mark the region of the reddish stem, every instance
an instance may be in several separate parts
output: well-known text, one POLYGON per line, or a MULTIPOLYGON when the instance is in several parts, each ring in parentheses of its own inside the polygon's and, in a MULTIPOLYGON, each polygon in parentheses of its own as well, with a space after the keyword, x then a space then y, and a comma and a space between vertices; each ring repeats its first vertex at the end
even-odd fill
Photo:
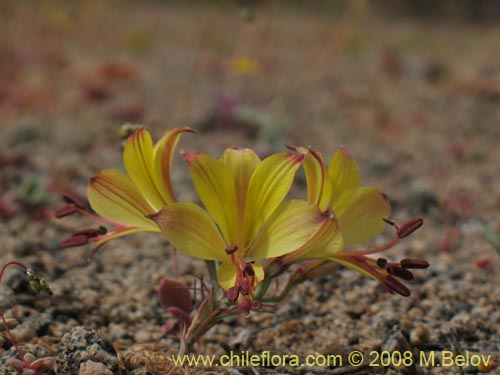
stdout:
MULTIPOLYGON (((26 361, 22 352, 16 343, 11 333, 9 328, 1 306, 0 307, 0 315, 2 319, 3 324, 4 324, 7 335, 12 344, 15 348, 20 359, 22 361, 28 366, 30 365, 26 361)), ((11 261, 5 264, 4 264, 0 271, 0 283, 1 283, 5 270, 10 266, 16 266, 22 269, 26 273, 28 269, 25 265, 16 261, 11 261)))
POLYGON ((77 211, 83 215, 88 217, 95 221, 104 223, 106 224, 117 225, 117 223, 118 222, 111 220, 101 217, 94 215, 91 213, 83 209, 78 208, 77 211))
POLYGON ((397 237, 392 240, 392 241, 385 245, 379 248, 368 250, 349 250, 350 253, 357 255, 370 255, 379 253, 387 250, 391 248, 397 244, 400 241, 401 237, 397 237))

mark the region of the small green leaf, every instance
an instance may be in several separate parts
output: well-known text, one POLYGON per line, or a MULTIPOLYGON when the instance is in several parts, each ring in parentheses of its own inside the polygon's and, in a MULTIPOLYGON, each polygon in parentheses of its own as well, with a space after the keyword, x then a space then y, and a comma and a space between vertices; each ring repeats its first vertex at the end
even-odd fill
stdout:
POLYGON ((50 200, 50 196, 38 180, 33 180, 26 183, 21 193, 22 199, 27 203, 32 206, 39 206, 48 203, 50 200))
POLYGON ((500 252, 500 233, 498 233, 491 228, 486 225, 483 225, 481 229, 485 237, 495 249, 499 252, 500 252))

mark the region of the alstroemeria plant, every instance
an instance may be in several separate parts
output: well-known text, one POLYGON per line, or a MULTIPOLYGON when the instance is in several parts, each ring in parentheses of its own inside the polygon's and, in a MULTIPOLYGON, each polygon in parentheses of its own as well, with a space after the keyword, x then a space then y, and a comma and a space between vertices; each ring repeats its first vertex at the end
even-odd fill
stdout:
MULTIPOLYGON (((304 164, 308 193, 308 199, 339 225, 329 228, 325 226, 307 243, 300 249, 279 259, 282 266, 313 259, 333 261, 381 281, 387 290, 406 296, 410 295, 409 289, 394 277, 408 281, 414 279, 409 269, 427 268, 427 261, 415 259, 405 259, 398 263, 391 263, 382 258, 373 259, 368 256, 386 251, 424 224, 422 219, 414 219, 400 228, 393 222, 389 220, 391 209, 386 195, 377 188, 370 186, 360 186, 360 172, 357 164, 343 146, 332 157, 327 171, 322 155, 311 149, 293 148, 301 154, 307 151, 307 156, 304 164), (379 248, 364 250, 348 250, 346 247, 367 242, 382 232, 388 222, 397 228, 397 236, 386 245, 379 248)), ((307 264, 310 270, 314 269, 313 264, 324 266, 321 261, 307 264)))
POLYGON ((183 132, 194 132, 189 127, 171 129, 153 146, 152 138, 149 132, 143 128, 139 129, 128 137, 125 143, 123 153, 123 161, 127 174, 117 169, 106 169, 91 179, 87 189, 87 196, 91 207, 99 216, 85 210, 85 206, 75 198, 68 195, 63 196, 67 204, 56 212, 56 217, 62 217, 77 212, 81 213, 104 225, 112 226, 108 231, 103 225, 96 229, 85 229, 77 232, 61 243, 63 247, 79 246, 91 242, 95 242, 92 255, 106 242, 114 238, 137 232, 159 232, 159 227, 145 216, 155 213, 163 207, 176 201, 170 178, 172 159, 175 148, 183 132))
POLYGON ((220 159, 204 154, 183 154, 190 168, 194 185, 207 211, 192 202, 179 202, 165 206, 160 212, 149 216, 158 224, 162 232, 174 247, 186 254, 196 258, 221 262, 217 272, 217 281, 222 288, 227 291, 228 300, 237 303, 241 310, 248 314, 253 304, 253 294, 257 285, 265 276, 259 260, 279 257, 297 250, 307 242, 327 218, 314 204, 300 200, 283 201, 291 187, 295 173, 303 161, 305 154, 294 155, 290 153, 281 153, 270 156, 262 161, 251 149, 232 148, 225 151, 220 159))
MULTIPOLYGON (((60 217, 78 211, 112 227, 109 232, 99 229, 79 231, 62 243, 67 247, 95 241, 94 251, 109 239, 140 231, 161 232, 175 248, 188 256, 206 261, 211 282, 211 289, 200 279, 200 288, 194 287, 195 295, 200 294, 201 302, 194 307, 187 287, 179 281, 165 279, 160 285, 158 293, 163 305, 177 317, 182 352, 189 350, 200 336, 224 318, 242 311, 247 315, 252 311, 267 311, 273 308, 269 303, 281 301, 295 285, 307 279, 334 272, 336 264, 340 264, 381 281, 387 290, 408 296, 411 291, 397 279, 410 280, 414 277, 408 269, 427 268, 428 262, 415 259, 404 259, 398 263, 392 263, 382 258, 374 259, 368 256, 388 250, 423 224, 422 219, 414 219, 400 228, 389 219, 391 211, 387 196, 375 187, 360 186, 360 173, 356 163, 343 147, 334 154, 327 169, 320 154, 304 147, 292 148, 296 153, 284 152, 271 155, 262 160, 252 150, 245 148, 228 148, 219 159, 203 153, 182 153, 189 167, 195 189, 204 207, 194 202, 176 202, 170 180, 170 171, 173 152, 181 134, 192 129, 178 128, 170 131, 154 146, 148 132, 142 128, 130 135, 125 144, 123 160, 127 174, 113 169, 102 172, 91 180, 87 192, 91 207, 99 216, 89 213, 77 199, 66 195, 67 205, 55 213, 60 217), (368 241, 382 232, 388 223, 396 228, 396 238, 383 247, 367 250, 349 250, 348 247, 368 241), (308 200, 287 198, 297 171, 302 164, 305 170, 308 194, 308 200), (278 295, 269 295, 269 285, 291 267, 292 271, 288 282, 278 295)), ((175 325, 169 323, 166 328, 170 332, 175 325)))

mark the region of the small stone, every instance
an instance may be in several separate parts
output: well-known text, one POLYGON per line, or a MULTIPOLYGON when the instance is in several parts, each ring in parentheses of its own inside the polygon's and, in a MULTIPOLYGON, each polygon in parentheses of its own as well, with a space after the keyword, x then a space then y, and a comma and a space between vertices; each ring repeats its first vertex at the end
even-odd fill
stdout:
POLYGON ((426 326, 419 326, 417 327, 411 331, 410 336, 410 343, 415 346, 420 346, 428 342, 429 341, 430 333, 429 328, 426 326))
POLYGON ((136 332, 134 336, 134 341, 139 344, 148 342, 152 341, 152 337, 150 332, 143 330, 139 330, 141 331, 136 332))
POLYGON ((81 363, 80 368, 78 375, 113 375, 113 374, 106 366, 101 363, 95 362, 90 360, 83 363, 81 363))
POLYGON ((409 319, 414 321, 419 320, 424 316, 424 311, 419 308, 413 308, 409 310, 407 315, 409 319))
POLYGON ((111 343, 99 331, 79 326, 74 328, 63 336, 61 344, 55 358, 55 370, 58 375, 79 375, 82 363, 93 362, 98 363, 108 370, 108 373, 100 372, 96 372, 96 374, 119 374, 119 365, 116 353, 111 343))

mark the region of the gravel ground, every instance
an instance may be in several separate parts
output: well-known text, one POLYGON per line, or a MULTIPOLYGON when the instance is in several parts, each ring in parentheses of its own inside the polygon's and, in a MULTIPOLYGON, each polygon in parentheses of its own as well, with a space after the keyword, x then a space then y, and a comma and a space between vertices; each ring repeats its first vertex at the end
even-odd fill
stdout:
MULTIPOLYGON (((364 184, 380 186, 388 195, 399 223, 421 215, 426 225, 387 254, 388 258, 426 258, 432 267, 417 272, 408 298, 388 294, 377 282, 340 267, 333 275, 302 284, 272 313, 257 313, 232 319, 210 330, 195 349, 197 353, 218 355, 246 350, 252 353, 342 355, 344 367, 323 368, 265 367, 212 368, 213 373, 244 374, 429 374, 500 373, 500 279, 499 274, 500 139, 500 26, 494 23, 430 22, 374 16, 366 6, 335 15, 316 10, 262 6, 254 19, 245 22, 238 6, 183 6, 158 2, 128 6, 101 2, 3 3, 0 31, 0 261, 18 260, 28 264, 50 282, 54 296, 32 296, 21 272, 7 271, 0 289, 0 303, 8 318, 15 318, 20 323, 12 332, 23 348, 37 356, 55 355, 55 374, 202 374, 208 369, 172 367, 168 355, 177 351, 176 337, 164 336, 164 324, 171 316, 160 306, 155 289, 162 277, 173 274, 172 250, 159 234, 139 234, 107 243, 92 261, 88 262, 89 247, 60 249, 59 241, 92 223, 80 217, 52 218, 62 192, 70 192, 84 199, 87 180, 102 169, 121 166, 121 143, 117 131, 124 122, 144 123, 157 139, 170 127, 190 125, 201 132, 183 136, 180 148, 219 155, 228 146, 252 147, 262 154, 282 149, 284 144, 309 145, 329 156, 344 144, 360 165, 364 184), (489 369, 475 366, 346 367, 346 358, 355 349, 375 360, 373 351, 435 353, 438 364, 444 353, 493 355, 489 369)), ((173 178, 179 200, 195 199, 185 164, 177 159, 173 178)), ((204 271, 203 263, 179 255, 179 267, 185 283, 204 271)), ((9 341, 0 335, 0 374, 15 374, 4 361, 15 354, 9 341)), ((304 196, 306 184, 300 175, 294 193, 304 196)))

